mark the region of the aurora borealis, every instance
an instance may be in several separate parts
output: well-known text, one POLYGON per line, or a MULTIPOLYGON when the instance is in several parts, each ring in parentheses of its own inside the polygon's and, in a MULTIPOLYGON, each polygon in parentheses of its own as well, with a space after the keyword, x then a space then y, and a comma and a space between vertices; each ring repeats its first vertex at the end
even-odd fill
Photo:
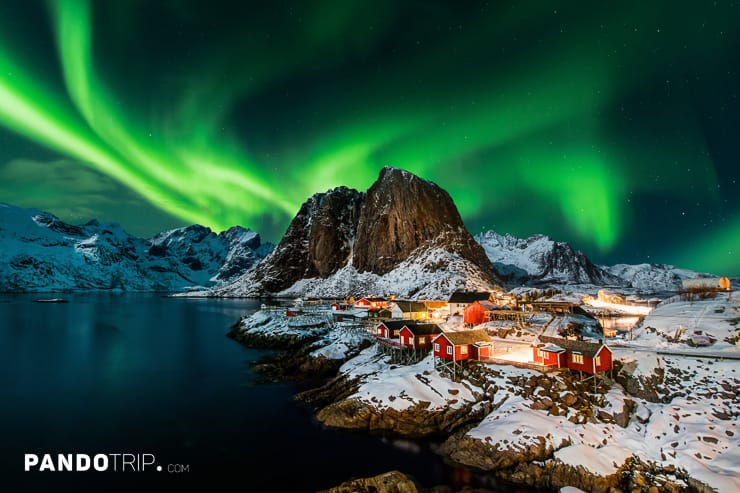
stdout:
POLYGON ((729 275, 740 275, 740 103, 738 99, 740 56, 740 3, 624 2, 598 6, 591 2, 458 2, 324 1, 283 3, 159 1, 101 2, 58 0, 46 2, 4 2, 0 7, 0 201, 49 210, 68 220, 113 219, 135 234, 148 235, 165 228, 197 222, 221 230, 235 224, 247 226, 276 242, 306 196, 342 184, 365 190, 385 164, 405 168, 449 190, 472 234, 489 229, 521 236, 542 233, 580 248, 598 262, 662 262, 729 275))

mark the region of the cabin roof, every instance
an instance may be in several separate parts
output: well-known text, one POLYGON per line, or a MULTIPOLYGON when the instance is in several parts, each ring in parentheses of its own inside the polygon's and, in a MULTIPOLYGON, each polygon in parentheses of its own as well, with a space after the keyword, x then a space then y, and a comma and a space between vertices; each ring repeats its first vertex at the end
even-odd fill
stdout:
POLYGON ((451 332, 446 332, 444 331, 440 334, 445 337, 455 345, 473 344, 477 342, 490 342, 492 340, 485 330, 478 329, 476 330, 471 330, 451 332))
POLYGON ((549 343, 542 346, 538 348, 543 351, 557 353, 565 352, 566 350, 560 346, 559 346, 555 344, 549 343))
POLYGON ((592 358, 596 356, 604 345, 605 344, 580 341, 573 341, 565 339, 546 336, 540 336, 539 338, 541 342, 554 344, 564 349, 568 352, 575 353, 579 353, 592 358))
POLYGON ((497 309, 497 305, 490 301, 486 300, 477 300, 477 301, 472 304, 474 304, 477 302, 479 304, 484 308, 487 310, 495 310, 497 309))
POLYGON ((407 320, 392 320, 390 321, 385 321, 377 325, 385 325, 388 329, 395 330, 399 330, 405 326, 409 325, 409 324, 413 325, 415 321, 407 320))
POLYGON ((423 324, 407 323, 406 326, 413 334, 417 336, 424 335, 431 335, 438 334, 442 332, 441 328, 437 324, 421 323, 423 324))
POLYGON ((472 303, 475 301, 487 300, 490 298, 490 294, 487 292, 469 292, 457 291, 451 295, 449 301, 451 303, 472 303))
POLYGON ((423 303, 419 302, 405 301, 396 301, 395 303, 401 311, 405 313, 416 312, 422 312, 426 311, 426 307, 423 303))

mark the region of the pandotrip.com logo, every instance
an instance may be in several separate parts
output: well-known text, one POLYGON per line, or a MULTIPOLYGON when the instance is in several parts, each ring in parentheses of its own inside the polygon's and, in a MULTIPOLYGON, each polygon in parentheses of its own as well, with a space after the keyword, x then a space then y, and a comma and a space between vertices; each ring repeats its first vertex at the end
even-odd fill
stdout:
POLYGON ((25 472, 120 472, 127 473, 150 472, 166 472, 172 474, 190 473, 190 464, 169 464, 163 465, 158 463, 154 454, 148 453, 107 453, 87 454, 81 453, 43 454, 25 453, 23 463, 25 472))

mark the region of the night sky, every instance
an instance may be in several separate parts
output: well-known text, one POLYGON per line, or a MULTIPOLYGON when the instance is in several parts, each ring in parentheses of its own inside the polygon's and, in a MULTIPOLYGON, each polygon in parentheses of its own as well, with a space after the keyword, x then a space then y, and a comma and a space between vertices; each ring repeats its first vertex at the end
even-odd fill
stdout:
POLYGON ((305 3, 134 0, 95 2, 61 1, 0 1, 0 201, 48 210, 73 223, 94 218, 119 222, 130 232, 141 236, 195 222, 220 230, 239 223, 276 242, 303 201, 311 194, 344 184, 365 191, 385 164, 407 169, 449 190, 472 234, 491 229, 520 236, 541 233, 569 242, 599 263, 657 262, 728 275, 740 275, 740 2, 552 2, 320 1, 305 3))

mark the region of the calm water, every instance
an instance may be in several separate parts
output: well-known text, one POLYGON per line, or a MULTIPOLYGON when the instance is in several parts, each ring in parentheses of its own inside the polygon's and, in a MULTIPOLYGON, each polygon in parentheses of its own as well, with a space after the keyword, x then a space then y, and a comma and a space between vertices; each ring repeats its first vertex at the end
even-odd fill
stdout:
POLYGON ((355 477, 372 475, 396 468, 420 478, 426 487, 441 483, 459 485, 470 481, 468 473, 445 466, 426 446, 409 443, 400 447, 363 434, 325 430, 312 421, 309 411, 291 401, 297 388, 293 385, 256 383, 248 364, 266 353, 245 348, 224 336, 237 317, 256 310, 257 302, 238 300, 178 300, 149 295, 65 295, 70 304, 34 304, 37 295, 0 296, 0 466, 4 485, 12 485, 10 491, 53 487, 57 489, 120 488, 136 485, 140 489, 189 486, 220 490, 226 488, 227 480, 235 480, 247 491, 315 491, 355 477), (163 472, 129 473, 92 472, 82 473, 23 473, 23 453, 118 453, 154 453, 158 464, 166 466, 163 472), (188 465, 189 472, 174 475, 165 472, 168 464, 188 465))

